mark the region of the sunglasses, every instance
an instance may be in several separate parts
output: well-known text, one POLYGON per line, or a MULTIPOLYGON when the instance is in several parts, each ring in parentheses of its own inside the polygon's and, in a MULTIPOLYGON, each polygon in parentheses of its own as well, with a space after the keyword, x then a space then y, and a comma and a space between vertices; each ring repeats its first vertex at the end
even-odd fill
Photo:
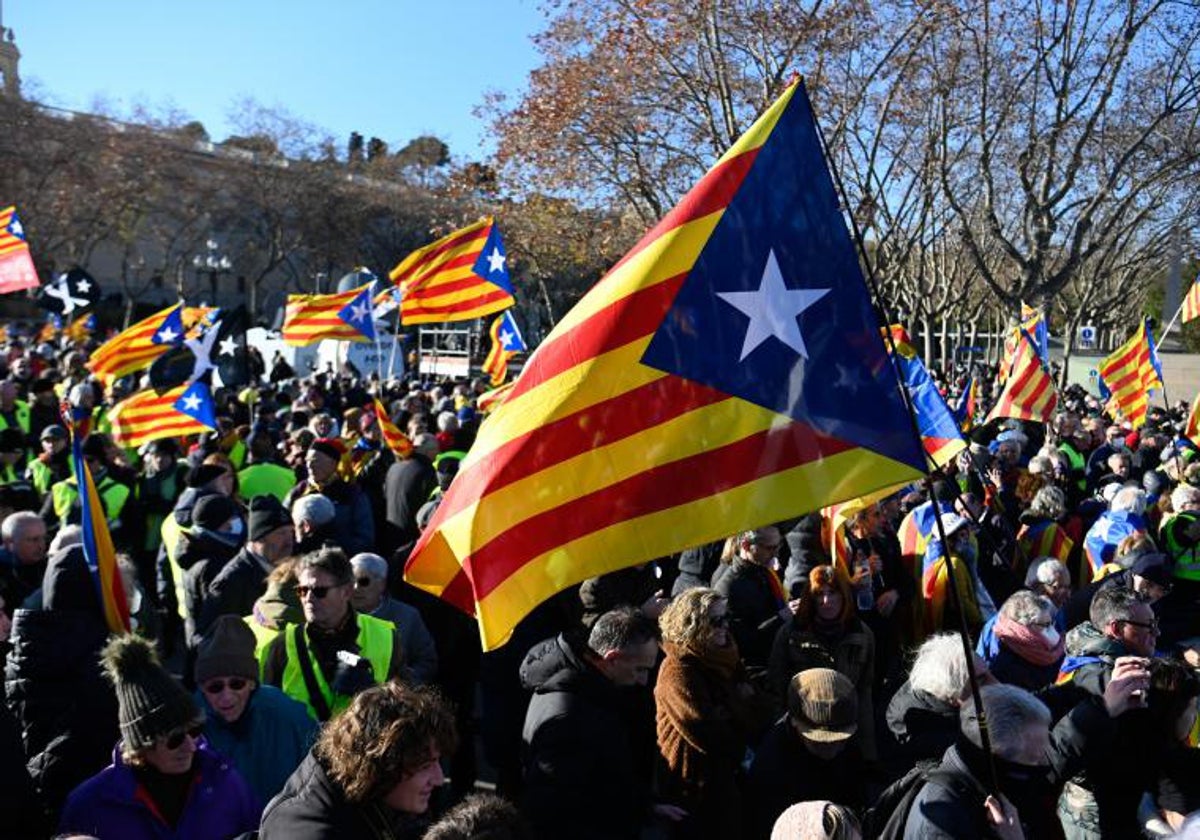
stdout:
POLYGON ((1152 633, 1157 635, 1160 630, 1158 619, 1155 619, 1149 622, 1140 622, 1129 620, 1123 620, 1122 623, 1148 630, 1152 633))
POLYGON ((301 600, 311 593, 314 599, 319 600, 325 598, 330 591, 346 584, 339 584, 332 586, 311 586, 297 585, 294 590, 301 600))
POLYGON ((354 583, 357 588, 367 588, 371 586, 374 581, 369 577, 359 577, 355 579, 354 583))
POLYGON ((243 690, 248 684, 248 680, 234 677, 227 680, 219 679, 213 680, 207 683, 202 687, 204 692, 211 695, 218 695, 222 693, 226 687, 233 691, 237 692, 243 690))
POLYGON ((169 750, 174 750, 179 748, 184 742, 185 738, 190 738, 194 741, 200 738, 203 732, 203 728, 199 726, 195 726, 184 730, 178 730, 168 735, 164 740, 164 746, 169 750))

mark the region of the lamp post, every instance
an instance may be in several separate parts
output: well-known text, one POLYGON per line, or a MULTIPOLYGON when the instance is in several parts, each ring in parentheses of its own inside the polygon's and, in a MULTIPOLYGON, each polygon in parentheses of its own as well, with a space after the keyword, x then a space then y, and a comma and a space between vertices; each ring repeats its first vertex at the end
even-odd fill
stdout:
POLYGON ((205 244, 206 250, 205 254, 198 254, 193 257, 192 264, 196 271, 199 279, 207 272, 210 285, 211 305, 217 305, 218 280, 221 275, 231 273, 232 263, 228 256, 220 253, 217 241, 213 239, 208 239, 205 244))

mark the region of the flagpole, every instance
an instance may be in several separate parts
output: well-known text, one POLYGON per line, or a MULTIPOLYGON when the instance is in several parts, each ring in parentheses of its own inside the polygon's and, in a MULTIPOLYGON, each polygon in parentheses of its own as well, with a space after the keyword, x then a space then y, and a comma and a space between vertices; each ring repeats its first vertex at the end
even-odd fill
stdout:
POLYGON ((395 358, 397 350, 398 340, 398 335, 400 328, 400 324, 399 313, 397 313, 397 321, 393 329, 392 346, 389 361, 389 379, 395 368, 395 358))
POLYGON ((1168 323, 1161 334, 1158 340, 1160 344, 1164 341, 1167 335, 1172 327, 1180 317, 1184 303, 1186 300, 1186 294, 1181 300, 1180 304, 1171 320, 1168 323))
MULTIPOLYGON (((989 730, 974 660, 974 653, 953 560, 938 501, 934 495, 932 471, 927 470, 923 480, 931 502, 936 530, 944 552, 950 586, 951 600, 960 620, 958 631, 963 650, 970 689, 978 720, 981 748, 987 759, 990 787, 991 791, 999 791, 998 776, 991 747, 989 730)), ((884 339, 890 353, 890 361, 897 379, 898 389, 908 413, 911 429, 918 447, 934 471, 939 470, 923 447, 914 407, 907 391, 902 385, 896 365, 896 346, 889 324, 882 324, 884 339)), ((845 212, 859 255, 860 263, 874 299, 876 318, 880 321, 880 302, 882 298, 871 264, 867 259, 862 236, 857 220, 852 212, 845 212)), ((831 163, 832 159, 826 140, 814 112, 813 123, 829 171, 839 196, 842 208, 850 208, 846 190, 840 176, 831 163)))

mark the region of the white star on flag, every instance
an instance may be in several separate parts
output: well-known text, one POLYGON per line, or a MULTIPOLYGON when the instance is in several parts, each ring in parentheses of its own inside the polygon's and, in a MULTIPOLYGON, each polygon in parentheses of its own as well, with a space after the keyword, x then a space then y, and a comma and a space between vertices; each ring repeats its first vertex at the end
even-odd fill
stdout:
POLYGON ((511 331, 506 330, 502 330, 499 335, 501 345, 507 350, 511 349, 515 339, 515 337, 511 331))
POLYGON ((499 248, 494 245, 492 253, 487 258, 489 265, 489 273, 503 271, 505 267, 506 257, 500 253, 499 248))
POLYGON ((172 330, 170 326, 166 326, 157 333, 156 337, 160 343, 173 343, 177 337, 177 334, 172 330))
POLYGON ((790 289, 786 286, 772 249, 769 253, 760 286, 756 291, 718 293, 717 296, 750 318, 739 361, 743 360, 756 348, 770 337, 774 337, 806 359, 809 355, 796 318, 832 290, 830 289, 790 289))
POLYGON ((23 227, 19 220, 14 220, 10 226, 10 231, 14 236, 23 238, 23 227))
POLYGON ((350 319, 357 322, 363 321, 367 316, 369 308, 365 301, 361 300, 351 305, 350 319))
POLYGON ((76 288, 78 292, 83 294, 87 294, 90 289, 91 285, 89 281, 85 278, 79 281, 76 288))
POLYGON ((185 409, 189 411, 197 411, 201 404, 201 399, 194 393, 190 393, 184 397, 183 402, 185 409))
POLYGON ((219 343, 219 355, 222 356, 235 354, 237 349, 237 342, 232 336, 228 336, 219 343))

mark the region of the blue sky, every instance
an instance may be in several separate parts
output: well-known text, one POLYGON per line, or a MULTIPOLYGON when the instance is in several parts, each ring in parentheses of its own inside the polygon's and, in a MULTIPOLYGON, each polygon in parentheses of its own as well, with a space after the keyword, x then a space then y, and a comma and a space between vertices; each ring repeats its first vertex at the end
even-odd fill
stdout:
POLYGON ((233 133, 227 116, 235 103, 247 97, 286 111, 329 132, 342 150, 351 130, 386 140, 394 150, 418 135, 433 134, 444 139, 457 159, 478 159, 491 150, 486 123, 471 114, 491 88, 518 95, 539 59, 530 39, 545 23, 534 0, 343 0, 337 4, 305 0, 8 0, 3 3, 3 24, 15 30, 23 78, 45 103, 86 112, 100 96, 124 114, 137 102, 161 112, 170 106, 202 121, 215 141, 233 133))

